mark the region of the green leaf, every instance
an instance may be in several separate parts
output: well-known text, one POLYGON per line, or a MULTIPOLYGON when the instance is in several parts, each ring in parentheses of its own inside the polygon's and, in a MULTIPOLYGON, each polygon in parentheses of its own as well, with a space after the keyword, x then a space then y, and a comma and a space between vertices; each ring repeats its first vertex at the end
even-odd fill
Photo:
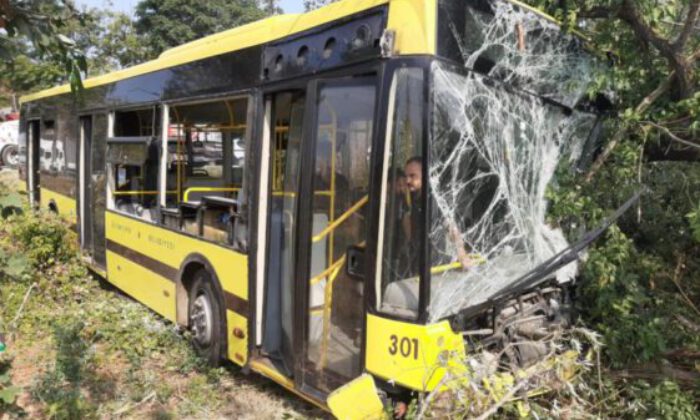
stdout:
POLYGON ((0 400, 6 404, 13 404, 16 398, 21 392, 21 388, 13 386, 0 390, 0 400))

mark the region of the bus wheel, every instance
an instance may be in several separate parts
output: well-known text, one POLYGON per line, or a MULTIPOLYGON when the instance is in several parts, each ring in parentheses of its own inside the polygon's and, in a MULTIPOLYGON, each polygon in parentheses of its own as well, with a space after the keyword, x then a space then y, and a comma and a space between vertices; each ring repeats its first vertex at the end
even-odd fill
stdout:
POLYGON ((222 340, 223 322, 220 301, 208 273, 202 269, 195 274, 193 284, 189 293, 189 326, 192 333, 192 343, 198 355, 206 360, 210 365, 217 366, 222 359, 222 340))
POLYGON ((4 148, 0 157, 2 164, 10 168, 16 168, 18 163, 18 154, 16 146, 11 145, 4 148))

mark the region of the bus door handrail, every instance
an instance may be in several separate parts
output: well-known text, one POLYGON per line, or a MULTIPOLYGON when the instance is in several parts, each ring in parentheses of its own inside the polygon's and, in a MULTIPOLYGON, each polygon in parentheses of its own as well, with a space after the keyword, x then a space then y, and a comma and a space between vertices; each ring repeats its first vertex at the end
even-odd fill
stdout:
POLYGON ((318 234, 312 237, 312 242, 314 243, 318 242, 323 239, 331 233, 338 227, 354 214, 358 212, 363 206, 367 204, 370 196, 366 195, 351 207, 342 215, 336 219, 318 234))

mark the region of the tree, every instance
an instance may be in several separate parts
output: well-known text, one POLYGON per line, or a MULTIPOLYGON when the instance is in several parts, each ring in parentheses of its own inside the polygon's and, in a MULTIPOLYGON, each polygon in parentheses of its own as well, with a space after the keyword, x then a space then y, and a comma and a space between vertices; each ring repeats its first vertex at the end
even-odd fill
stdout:
POLYGON ((304 7, 306 11, 311 11, 335 2, 339 0, 304 0, 304 7))
POLYGON ((0 57, 7 63, 13 63, 24 51, 21 45, 14 41, 19 38, 29 43, 32 54, 40 58, 45 58, 63 67, 64 71, 73 90, 79 89, 82 85, 81 78, 81 72, 87 71, 87 63, 84 55, 73 40, 63 34, 62 30, 67 22, 76 20, 80 23, 84 17, 69 4, 63 1, 19 0, 0 0, 0 28, 5 30, 6 34, 0 34, 0 57))
POLYGON ((697 63, 700 58, 700 0, 679 0, 669 1, 647 0, 538 0, 533 3, 560 18, 569 28, 574 27, 586 34, 596 50, 607 53, 614 62, 613 70, 601 72, 598 77, 599 87, 614 89, 620 98, 623 123, 616 135, 612 137, 596 161, 587 178, 589 182, 620 142, 630 135, 646 139, 645 152, 647 159, 700 161, 700 122, 697 117, 700 112, 700 98, 698 94, 698 82, 697 63))
MULTIPOLYGON (((608 64, 594 68, 596 84, 590 93, 611 92, 615 103, 605 136, 591 168, 581 175, 562 168, 558 182, 551 195, 551 221, 565 228, 574 219, 577 225, 592 225, 634 191, 647 189, 635 212, 631 212, 596 245, 590 249, 583 270, 579 296, 583 316, 604 336, 606 376, 614 383, 609 395, 596 404, 607 408, 619 401, 617 413, 603 411, 603 417, 625 417, 624 408, 641 403, 635 389, 670 379, 692 390, 700 376, 691 366, 700 360, 700 311, 696 302, 700 301, 700 284, 697 280, 700 269, 700 246, 693 234, 697 235, 700 200, 700 78, 697 69, 700 58, 700 0, 531 0, 530 4, 540 7, 564 22, 565 31, 575 29, 587 39, 586 44, 608 64)), ((672 393, 663 391, 644 403, 657 408, 671 400, 672 393)), ((655 416, 651 411, 645 417, 655 416)))
POLYGON ((138 34, 143 40, 151 55, 157 55, 169 48, 215 33, 248 23, 262 18, 266 15, 258 6, 256 0, 216 0, 203 2, 198 0, 143 0, 137 5, 135 27, 138 34))

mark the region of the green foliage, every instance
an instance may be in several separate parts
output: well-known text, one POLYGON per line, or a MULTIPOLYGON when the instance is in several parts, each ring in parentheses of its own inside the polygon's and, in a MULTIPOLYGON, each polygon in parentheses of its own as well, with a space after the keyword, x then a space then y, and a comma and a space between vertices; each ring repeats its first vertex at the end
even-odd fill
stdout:
POLYGON ((193 40, 257 20, 265 16, 264 12, 258 8, 256 0, 219 0, 203 2, 196 0, 142 0, 137 6, 135 27, 142 40, 147 46, 153 55, 157 55, 169 48, 180 45, 193 40))
POLYGON ((687 214, 687 217, 690 224, 691 230, 692 230, 694 239, 700 244, 700 205, 699 203, 695 210, 687 214))
POLYGON ((43 212, 37 215, 29 214, 14 217, 10 235, 14 242, 25 250, 24 254, 34 267, 41 269, 53 264, 68 261, 76 251, 65 245, 68 243, 68 229, 59 221, 57 216, 49 212, 43 212))
POLYGON ((642 382, 637 383, 635 387, 638 394, 639 407, 638 414, 647 418, 661 418, 671 420, 696 420, 700 419, 697 404, 688 394, 683 392, 675 382, 669 380, 665 380, 654 386, 650 386, 642 382))
POLYGON ((11 193, 3 194, 0 190, 0 219, 6 218, 14 214, 21 214, 24 203, 21 196, 17 193, 11 193))
POLYGON ((57 419, 71 419, 91 417, 94 412, 94 407, 84 397, 81 392, 81 386, 92 369, 92 356, 89 350, 90 346, 81 335, 84 326, 81 322, 74 320, 67 320, 54 326, 54 340, 56 347, 56 353, 54 365, 39 379, 32 392, 33 397, 45 403, 48 407, 47 413, 49 417, 57 419))
POLYGON ((47 58, 51 62, 60 67, 74 91, 82 88, 81 72, 87 72, 87 61, 82 51, 76 47, 75 41, 66 36, 63 32, 66 22, 73 20, 82 20, 82 15, 72 8, 72 3, 66 3, 61 1, 12 0, 0 3, 0 21, 7 34, 0 35, 0 55, 5 63, 12 65, 17 56, 17 49, 24 45, 12 42, 13 38, 20 38, 31 43, 33 55, 40 58, 47 58))
POLYGON ((304 0, 303 5, 304 3, 304 9, 307 11, 311 11, 335 2, 339 0, 304 0))
POLYGON ((7 413, 20 414, 22 410, 16 405, 17 396, 22 392, 20 388, 12 385, 11 376, 11 360, 3 354, 0 354, 0 414, 7 413))

